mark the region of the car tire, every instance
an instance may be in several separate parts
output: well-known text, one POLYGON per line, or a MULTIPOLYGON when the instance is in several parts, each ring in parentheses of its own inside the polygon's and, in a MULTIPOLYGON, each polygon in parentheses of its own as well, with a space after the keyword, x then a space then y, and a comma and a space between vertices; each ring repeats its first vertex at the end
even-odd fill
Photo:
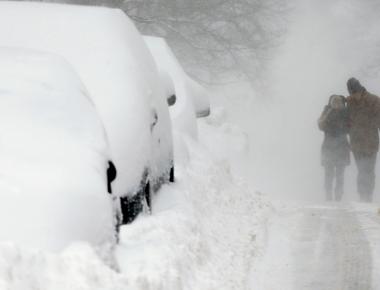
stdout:
POLYGON ((150 213, 151 211, 151 191, 150 182, 147 182, 145 186, 144 187, 143 191, 145 202, 147 208, 146 211, 150 213))
POLYGON ((121 214, 120 225, 128 224, 134 221, 137 216, 142 212, 149 214, 151 211, 151 189, 150 184, 148 181, 144 186, 140 187, 139 191, 135 195, 130 197, 128 196, 120 197, 120 210, 121 214))

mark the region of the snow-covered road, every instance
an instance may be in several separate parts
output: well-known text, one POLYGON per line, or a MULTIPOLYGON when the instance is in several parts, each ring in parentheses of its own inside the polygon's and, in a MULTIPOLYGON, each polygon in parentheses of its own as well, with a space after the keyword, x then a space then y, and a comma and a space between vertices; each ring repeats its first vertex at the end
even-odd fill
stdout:
POLYGON ((302 290, 306 289, 311 290, 359 290, 380 289, 379 279, 377 274, 379 269, 380 235, 380 217, 376 206, 367 206, 355 204, 351 205, 334 205, 289 207, 281 209, 273 220, 269 229, 267 247, 260 263, 253 271, 251 285, 252 289, 271 290, 302 290))

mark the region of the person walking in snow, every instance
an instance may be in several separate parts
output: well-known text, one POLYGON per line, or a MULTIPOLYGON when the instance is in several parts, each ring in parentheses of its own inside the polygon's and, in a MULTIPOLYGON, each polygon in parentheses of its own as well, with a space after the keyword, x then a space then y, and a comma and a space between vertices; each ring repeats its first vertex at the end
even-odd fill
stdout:
POLYGON ((349 122, 347 109, 345 103, 345 97, 338 95, 331 95, 328 105, 324 109, 318 121, 318 126, 324 133, 324 139, 321 152, 321 163, 325 170, 325 182, 326 200, 330 201, 333 200, 340 201, 344 191, 344 175, 345 167, 350 164, 350 150, 347 136, 349 128, 349 122), (333 193, 333 188, 334 178, 335 180, 335 188, 333 193))
POLYGON ((351 125, 349 134, 350 136, 351 149, 353 153, 358 170, 357 183, 357 189, 360 196, 360 200, 364 202, 371 202, 373 198, 373 194, 375 186, 375 169, 377 154, 379 147, 379 132, 378 132, 380 124, 380 101, 379 97, 370 93, 362 86, 358 80, 354 78, 350 78, 347 83, 348 91, 350 95, 347 100, 348 111, 351 125))

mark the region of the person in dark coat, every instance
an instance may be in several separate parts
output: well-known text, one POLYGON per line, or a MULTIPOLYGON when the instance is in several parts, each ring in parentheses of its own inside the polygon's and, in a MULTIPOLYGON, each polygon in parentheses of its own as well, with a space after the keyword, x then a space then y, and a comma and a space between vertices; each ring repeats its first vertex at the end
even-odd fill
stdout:
POLYGON ((325 183, 326 199, 330 201, 333 200, 340 201, 344 192, 344 175, 345 167, 350 164, 350 148, 347 137, 349 129, 349 119, 344 96, 336 95, 331 95, 328 105, 324 109, 318 121, 318 126, 324 133, 324 139, 321 152, 321 163, 325 170, 325 183), (335 180, 335 188, 333 193, 333 188, 334 178, 335 180))
POLYGON ((360 200, 364 202, 370 202, 372 201, 375 184, 375 170, 377 154, 379 147, 380 110, 380 99, 379 97, 368 92, 360 83, 357 79, 352 78, 348 80, 347 85, 348 91, 350 95, 347 99, 347 106, 351 125, 350 132, 350 139, 351 147, 356 163, 358 171, 357 182, 357 188, 360 196, 360 200))

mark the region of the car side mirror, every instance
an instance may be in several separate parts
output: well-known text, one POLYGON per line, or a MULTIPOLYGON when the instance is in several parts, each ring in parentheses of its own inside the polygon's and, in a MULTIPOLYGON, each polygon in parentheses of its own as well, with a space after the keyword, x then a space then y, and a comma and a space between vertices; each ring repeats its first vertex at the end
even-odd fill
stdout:
POLYGON ((112 190, 111 183, 116 179, 117 175, 117 171, 115 166, 113 162, 109 160, 108 162, 108 166, 106 174, 107 174, 107 187, 108 193, 112 194, 112 190))
POLYGON ((176 102, 176 95, 175 94, 171 95, 171 96, 167 98, 167 102, 169 106, 173 106, 176 102))
POLYGON ((160 79, 163 87, 165 96, 167 101, 167 104, 170 106, 174 105, 176 103, 176 99, 175 88, 174 83, 170 75, 165 71, 160 71, 159 74, 160 79))

